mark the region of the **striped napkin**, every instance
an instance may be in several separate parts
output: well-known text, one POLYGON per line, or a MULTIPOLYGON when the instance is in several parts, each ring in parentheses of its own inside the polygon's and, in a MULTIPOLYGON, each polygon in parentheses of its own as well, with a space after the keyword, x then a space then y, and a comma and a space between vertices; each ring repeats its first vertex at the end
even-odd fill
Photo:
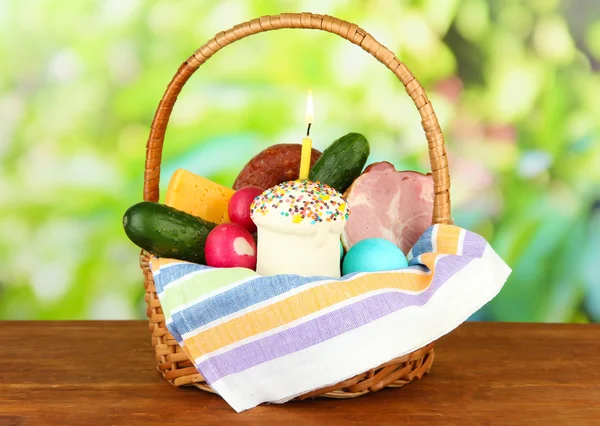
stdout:
POLYGON ((422 235, 409 254, 409 267, 401 270, 370 273, 354 273, 337 279, 291 275, 261 276, 251 270, 240 268, 220 269, 169 259, 154 259, 150 265, 169 330, 211 386, 238 412, 265 402, 282 403, 302 394, 340 382, 424 346, 457 327, 499 292, 511 270, 481 236, 453 225, 433 225, 422 235))

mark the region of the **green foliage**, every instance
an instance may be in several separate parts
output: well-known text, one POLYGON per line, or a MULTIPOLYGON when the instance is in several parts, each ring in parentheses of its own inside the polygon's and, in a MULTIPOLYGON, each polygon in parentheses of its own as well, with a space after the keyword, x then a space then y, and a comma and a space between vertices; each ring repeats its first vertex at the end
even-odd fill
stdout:
MULTIPOLYGON (((125 208, 141 200, 145 143, 157 104, 179 64, 217 32, 259 15, 308 10, 337 16, 361 24, 405 62, 427 89, 447 138, 452 180, 453 213, 457 223, 484 235, 514 270, 503 292, 473 318, 493 320, 558 321, 600 321, 600 286, 595 269, 600 258, 600 142, 600 74, 600 5, 593 2, 460 0, 299 2, 291 1, 85 1, 48 0, 35 2, 1 2, 0 12, 0 202, 0 318, 28 319, 89 318, 140 318, 144 317, 142 279, 138 265, 138 249, 128 242, 120 224, 125 208)), ((314 31, 282 31, 259 34, 228 46, 203 65, 183 90, 174 109, 166 137, 161 184, 163 191, 173 170, 180 166, 229 186, 249 157, 270 144, 302 140, 305 91, 313 88, 316 120, 312 131, 316 148, 322 149, 339 136, 352 131, 364 134, 372 144, 371 161, 390 160, 398 167, 427 171, 427 146, 415 108, 394 75, 358 47, 333 35, 314 31)))

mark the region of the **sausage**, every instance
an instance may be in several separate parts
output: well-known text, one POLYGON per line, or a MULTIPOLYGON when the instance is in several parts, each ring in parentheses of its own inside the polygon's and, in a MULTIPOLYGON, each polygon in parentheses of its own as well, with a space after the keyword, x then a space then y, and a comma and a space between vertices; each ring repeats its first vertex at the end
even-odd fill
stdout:
MULTIPOLYGON (((236 179, 232 189, 236 190, 248 186, 256 186, 263 189, 266 189, 287 181, 298 179, 299 173, 302 144, 278 144, 267 148, 252 158, 242 170, 236 179)), ((311 154, 311 168, 321 155, 321 152, 313 148, 311 154)))

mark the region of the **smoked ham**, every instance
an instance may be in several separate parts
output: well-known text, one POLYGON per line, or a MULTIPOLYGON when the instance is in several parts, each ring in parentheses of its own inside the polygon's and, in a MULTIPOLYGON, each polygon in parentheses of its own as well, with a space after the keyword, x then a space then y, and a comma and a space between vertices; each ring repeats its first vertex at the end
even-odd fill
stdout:
POLYGON ((393 165, 387 162, 381 162, 370 165, 361 176, 357 178, 345 194, 351 213, 342 236, 342 241, 346 251, 359 241, 368 238, 384 238, 394 243, 406 254, 418 239, 431 224, 432 220, 434 192, 432 176, 410 171, 396 171, 393 165))

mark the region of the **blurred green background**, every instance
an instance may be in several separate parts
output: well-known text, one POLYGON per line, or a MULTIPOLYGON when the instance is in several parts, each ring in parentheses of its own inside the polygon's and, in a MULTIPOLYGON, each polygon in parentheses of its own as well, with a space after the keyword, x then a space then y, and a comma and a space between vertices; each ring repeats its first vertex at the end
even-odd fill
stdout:
MULTIPOLYGON (((397 54, 426 87, 446 135, 451 169, 453 213, 457 224, 483 234, 514 270, 502 293, 472 318, 482 320, 584 322, 600 322, 600 119, 600 1, 427 0, 333 1, 86 1, 0 1, 0 319, 144 318, 143 288, 136 247, 123 234, 120 218, 128 206, 141 200, 145 144, 153 114, 165 88, 181 62, 217 32, 259 15, 299 11, 325 13, 356 22, 397 54)), ((427 171, 427 146, 417 113, 399 81, 380 63, 356 46, 333 35, 316 31, 283 30, 256 35, 227 47, 202 66, 185 87, 175 107, 167 133, 161 185, 164 189, 173 170, 180 166, 229 186, 248 159, 269 144, 301 141, 306 92, 311 87, 315 98, 314 146, 321 149, 350 130, 364 133, 373 145, 372 161, 387 159, 399 168, 427 171)))

